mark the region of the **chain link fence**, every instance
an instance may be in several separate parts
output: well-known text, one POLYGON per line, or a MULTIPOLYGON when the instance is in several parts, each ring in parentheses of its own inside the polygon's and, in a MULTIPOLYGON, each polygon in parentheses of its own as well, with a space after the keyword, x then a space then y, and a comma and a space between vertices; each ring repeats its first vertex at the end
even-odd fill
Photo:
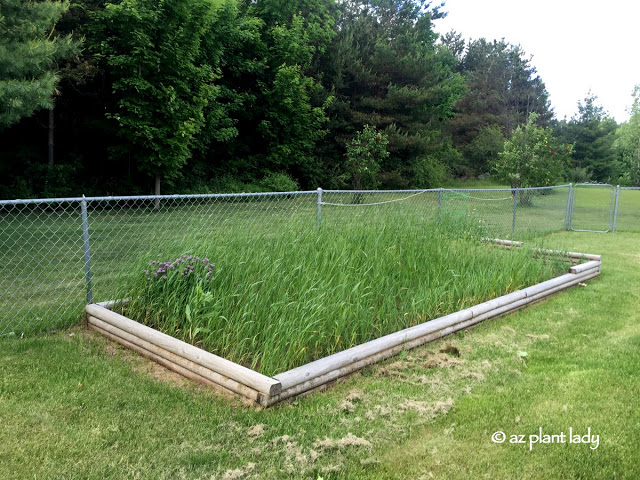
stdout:
POLYGON ((618 187, 616 199, 616 204, 614 212, 614 231, 624 230, 629 231, 640 231, 640 187, 618 187))
MULTIPOLYGON (((210 254, 224 257, 224 248, 234 242, 258 242, 266 236, 276 236, 285 229, 317 229, 318 234, 339 234, 341 225, 357 223, 383 229, 392 218, 417 228, 433 226, 434 222, 444 222, 476 229, 486 235, 505 238, 523 237, 568 229, 570 224, 572 185, 563 186, 528 189, 444 189, 397 191, 316 191, 275 193, 78 198, 0 201, 0 336, 15 335, 64 327, 79 321, 86 302, 100 302, 117 298, 121 284, 137 272, 131 267, 143 259, 168 260, 164 256, 191 252, 198 244, 219 245, 219 250, 210 254)), ((640 228, 640 189, 624 189, 619 202, 619 229, 640 228)))

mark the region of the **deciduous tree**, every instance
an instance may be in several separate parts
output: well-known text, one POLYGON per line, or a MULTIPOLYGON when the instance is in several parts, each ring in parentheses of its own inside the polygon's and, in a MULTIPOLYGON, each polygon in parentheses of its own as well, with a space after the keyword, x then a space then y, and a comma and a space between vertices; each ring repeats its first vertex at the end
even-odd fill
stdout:
POLYGON ((550 127, 541 127, 536 124, 537 115, 533 113, 526 124, 517 127, 510 139, 505 142, 503 151, 493 163, 493 169, 495 176, 498 180, 509 182, 512 188, 553 185, 563 179, 569 166, 573 147, 569 144, 562 144, 554 140, 550 127))
POLYGON ((640 85, 636 85, 633 94, 633 104, 629 110, 630 116, 629 121, 622 124, 616 131, 613 147, 618 157, 622 170, 619 182, 629 185, 640 186, 640 85))
POLYGON ((159 195, 161 178, 174 179, 191 155, 192 141, 204 123, 204 110, 209 101, 215 76, 212 66, 205 62, 201 50, 203 36, 213 23, 220 3, 215 0, 123 0, 110 3, 96 16, 96 52, 113 81, 113 91, 116 98, 115 109, 108 114, 119 124, 121 135, 129 141, 132 147, 130 153, 136 160, 139 169, 155 177, 155 192, 159 195))

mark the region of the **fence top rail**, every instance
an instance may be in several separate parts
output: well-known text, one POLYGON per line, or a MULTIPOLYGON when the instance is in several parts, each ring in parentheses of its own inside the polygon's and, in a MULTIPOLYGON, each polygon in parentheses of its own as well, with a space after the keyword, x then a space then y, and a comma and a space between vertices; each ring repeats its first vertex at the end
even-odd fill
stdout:
POLYGON ((317 194, 316 190, 311 191, 271 192, 243 193, 201 194, 173 195, 153 195, 131 196, 113 196, 91 197, 50 198, 46 199, 28 199, 0 200, 0 206, 9 205, 43 204, 60 203, 79 203, 84 200, 88 203, 92 202, 111 201, 160 200, 191 199, 235 198, 250 197, 262 197, 292 195, 302 195, 317 194))
POLYGON ((571 186, 571 184, 565 184, 561 185, 558 185, 542 187, 510 188, 509 187, 503 188, 446 188, 424 189, 387 190, 323 190, 323 193, 338 193, 342 194, 359 193, 407 193, 446 192, 448 191, 453 192, 510 192, 514 190, 523 191, 548 190, 551 189, 566 188, 571 186))
MULTIPOLYGON (((271 192, 243 193, 194 194, 182 195, 158 195, 122 196, 76 197, 0 200, 0 207, 7 206, 38 204, 73 203, 80 203, 84 200, 88 203, 95 202, 118 201, 161 200, 196 199, 222 199, 256 197, 274 197, 286 195, 292 196, 297 195, 317 195, 318 190, 311 190, 307 191, 271 192)), ((391 194, 396 193, 419 193, 452 191, 457 192, 510 192, 514 190, 525 191, 545 190, 569 187, 571 184, 543 187, 511 188, 450 188, 394 190, 322 190, 323 193, 338 193, 342 194, 365 193, 391 194)), ((621 187, 625 189, 640 189, 640 187, 621 187)))
POLYGON ((621 190, 640 190, 640 187, 620 187, 621 190))
POLYGON ((606 188, 615 189, 615 188, 612 184, 604 183, 599 183, 585 182, 583 183, 577 183, 573 186, 576 187, 595 187, 606 188))

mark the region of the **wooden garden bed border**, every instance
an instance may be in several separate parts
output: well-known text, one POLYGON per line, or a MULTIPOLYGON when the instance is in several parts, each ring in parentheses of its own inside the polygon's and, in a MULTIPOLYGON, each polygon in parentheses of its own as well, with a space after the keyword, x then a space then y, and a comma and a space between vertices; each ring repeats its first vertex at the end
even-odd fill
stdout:
MULTIPOLYGON (((484 320, 512 312, 557 292, 576 285, 599 275, 601 268, 601 256, 571 252, 566 253, 552 250, 535 249, 541 256, 564 254, 573 264, 567 273, 552 279, 436 319, 370 341, 281 373, 271 378, 153 329, 112 311, 114 301, 86 305, 85 309, 89 326, 103 335, 188 378, 229 393, 243 397, 256 404, 267 407, 299 395, 323 388, 367 366, 473 325, 484 320)), ((520 248, 523 242, 496 239, 484 239, 502 248, 520 248)))

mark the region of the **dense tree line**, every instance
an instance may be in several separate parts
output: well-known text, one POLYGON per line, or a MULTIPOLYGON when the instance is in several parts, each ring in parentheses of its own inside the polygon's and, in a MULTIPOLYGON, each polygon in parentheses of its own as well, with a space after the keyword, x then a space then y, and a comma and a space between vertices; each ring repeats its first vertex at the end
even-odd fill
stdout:
POLYGON ((0 198, 71 195, 280 190, 317 187, 418 188, 439 186, 449 176, 468 177, 503 172, 513 134, 537 128, 558 143, 573 145, 572 160, 544 181, 550 183, 568 178, 637 183, 640 169, 638 145, 640 114, 637 91, 631 120, 619 127, 590 95, 579 106, 579 115, 569 121, 555 121, 544 84, 523 49, 504 41, 466 40, 454 31, 439 39, 432 24, 444 15, 442 7, 419 0, 82 0, 73 1, 0 0, 0 198))

